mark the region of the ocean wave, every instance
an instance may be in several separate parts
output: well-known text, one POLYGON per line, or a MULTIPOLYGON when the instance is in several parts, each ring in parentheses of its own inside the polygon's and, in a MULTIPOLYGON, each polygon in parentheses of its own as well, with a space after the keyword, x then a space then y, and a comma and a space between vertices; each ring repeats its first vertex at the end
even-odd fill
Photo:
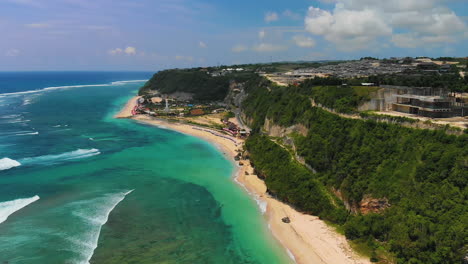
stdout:
POLYGON ((146 82, 148 80, 131 80, 127 81, 117 81, 110 83, 113 85, 122 85, 132 83, 146 82))
POLYGON ((26 120, 19 118, 21 119, 14 119, 10 121, 1 121, 0 123, 3 124, 9 124, 20 123, 24 123, 32 121, 30 120, 26 120))
POLYGON ((36 131, 36 132, 21 133, 12 135, 13 136, 22 136, 33 135, 37 135, 40 133, 36 131))
POLYGON ((19 162, 24 165, 44 164, 43 165, 53 164, 64 161, 80 159, 86 158, 97 155, 102 153, 97 149, 79 149, 77 150, 60 154, 51 155, 47 155, 35 157, 27 158, 20 159, 19 162))
POLYGON ((265 214, 267 210, 267 202, 261 200, 258 196, 254 198, 262 214, 265 214))
POLYGON ((13 131, 11 132, 0 133, 0 137, 19 136, 30 135, 36 135, 40 133, 36 131, 13 131))
POLYGON ((79 85, 57 86, 47 87, 40 89, 25 91, 9 93, 1 93, 0 96, 1 97, 18 95, 31 94, 38 93, 46 91, 62 89, 78 88, 93 87, 105 87, 117 85, 124 85, 129 83, 133 83, 144 82, 148 80, 128 80, 126 81, 117 81, 105 84, 95 84, 79 85))
POLYGON ((286 249, 287 253, 290 258, 296 263, 296 261, 295 257, 292 253, 287 247, 286 249))
POLYGON ((77 217, 79 221, 85 224, 87 232, 82 233, 80 237, 70 237, 66 239, 72 244, 74 249, 80 251, 78 252, 83 258, 78 262, 88 264, 93 255, 95 250, 98 246, 98 242, 102 227, 107 223, 110 213, 115 209, 118 204, 124 200, 126 196, 132 192, 133 190, 111 194, 110 194, 90 200, 80 201, 70 204, 73 209, 73 215, 77 217))
POLYGON ((14 115, 10 115, 0 116, 0 119, 11 119, 21 117, 21 115, 17 114, 12 114, 14 115))
POLYGON ((7 170, 16 167, 21 166, 21 163, 15 160, 8 158, 4 158, 0 159, 0 171, 5 170, 7 170))
POLYGON ((18 199, 10 201, 4 202, 0 202, 0 223, 2 223, 7 220, 9 216, 17 211, 18 211, 32 203, 40 199, 40 197, 36 195, 36 196, 30 198, 18 199))

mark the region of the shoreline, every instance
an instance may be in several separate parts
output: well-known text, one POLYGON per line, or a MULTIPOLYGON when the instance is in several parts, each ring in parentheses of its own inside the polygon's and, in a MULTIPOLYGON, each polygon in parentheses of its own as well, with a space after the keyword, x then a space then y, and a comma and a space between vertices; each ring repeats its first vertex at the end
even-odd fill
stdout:
POLYGON ((366 258, 360 256, 352 250, 344 235, 339 234, 316 216, 304 214, 295 210, 290 206, 273 198, 266 192, 267 188, 265 183, 254 174, 249 160, 242 160, 243 166, 239 166, 233 158, 238 154, 236 150, 242 147, 244 141, 240 139, 228 138, 216 136, 207 129, 184 123, 172 122, 143 115, 132 116, 132 111, 139 97, 136 96, 130 99, 122 110, 113 117, 118 118, 128 118, 138 122, 176 131, 185 134, 197 137, 207 141, 219 148, 222 153, 235 165, 233 180, 241 187, 256 201, 260 208, 271 232, 295 262, 299 264, 306 264, 310 263, 319 264, 367 264, 372 263, 366 258), (291 223, 283 223, 282 218, 289 217, 291 223), (267 205, 263 209, 261 205, 267 205), (236 143, 231 140, 235 139, 236 143))

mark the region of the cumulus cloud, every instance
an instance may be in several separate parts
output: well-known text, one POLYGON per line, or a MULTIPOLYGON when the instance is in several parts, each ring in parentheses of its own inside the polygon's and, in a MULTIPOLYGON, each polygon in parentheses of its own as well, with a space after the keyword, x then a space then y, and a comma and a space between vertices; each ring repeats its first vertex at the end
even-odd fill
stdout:
POLYGON ((260 52, 273 52, 282 51, 287 49, 288 48, 284 46, 267 43, 261 43, 257 45, 254 45, 252 49, 255 51, 260 52))
POLYGON ((339 49, 349 51, 379 47, 386 42, 390 42, 399 47, 412 48, 428 45, 437 45, 443 43, 453 43, 462 38, 467 29, 466 23, 451 10, 446 7, 442 6, 444 0, 388 0, 384 1, 366 0, 336 0, 335 8, 329 11, 311 6, 305 19, 305 27, 307 31, 315 35, 322 36, 327 40, 335 44, 339 49))
POLYGON ((115 55, 122 54, 123 52, 123 50, 119 48, 114 48, 116 49, 112 49, 107 52, 111 55, 115 55))
POLYGON ((17 49, 10 49, 5 52, 5 56, 10 57, 15 57, 19 55, 20 53, 21 52, 17 49))
POLYGON ((109 50, 108 53, 111 55, 120 55, 122 54, 131 55, 129 56, 138 54, 137 53, 137 49, 134 47, 129 46, 124 49, 118 48, 117 48, 109 50))
POLYGON ((231 50, 234 52, 238 53, 243 52, 248 50, 248 47, 244 45, 241 44, 234 46, 231 50))
POLYGON ((135 47, 134 47, 128 46, 130 47, 125 48, 124 52, 126 53, 124 54, 131 55, 136 55, 137 52, 135 47))
POLYGON ((301 35, 297 35, 293 37, 293 40, 297 46, 301 47, 308 48, 314 47, 316 43, 315 42, 312 38, 301 35))
POLYGON ((199 42, 199 47, 202 48, 207 48, 207 44, 202 41, 199 42))
POLYGON ((275 12, 268 12, 268 13, 264 15, 266 16, 264 18, 265 22, 269 23, 275 21, 277 21, 279 18, 278 14, 275 12))
POLYGON ((392 29, 379 14, 370 9, 356 10, 349 10, 339 7, 332 12, 313 7, 310 7, 305 22, 306 30, 313 34, 322 36, 327 40, 334 43, 342 50, 349 50, 366 49, 376 37, 391 35, 392 29))
POLYGON ((263 30, 259 31, 259 34, 258 35, 260 39, 261 39, 265 38, 266 34, 267 33, 263 30))

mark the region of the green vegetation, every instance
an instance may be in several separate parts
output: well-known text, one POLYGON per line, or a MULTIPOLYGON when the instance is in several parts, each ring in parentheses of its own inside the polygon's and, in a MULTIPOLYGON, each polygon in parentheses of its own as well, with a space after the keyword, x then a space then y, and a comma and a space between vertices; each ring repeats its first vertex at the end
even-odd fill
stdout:
MULTIPOLYGON (((468 225, 468 135, 454 136, 448 135, 442 130, 426 130, 406 128, 396 124, 342 118, 310 105, 310 99, 314 94, 314 89, 306 85, 298 87, 275 87, 264 83, 256 89, 252 89, 249 96, 244 102, 244 112, 250 120, 255 133, 260 133, 266 117, 282 127, 301 123, 309 129, 307 136, 295 135, 296 152, 318 173, 314 174, 293 161, 287 151, 260 135, 253 136, 246 142, 254 165, 265 178, 268 189, 280 199, 291 203, 299 209, 317 214, 323 218, 343 225, 347 237, 367 246, 371 251, 375 261, 383 248, 395 255, 397 263, 460 263, 467 251, 468 225), (387 198, 391 206, 379 213, 349 215, 343 220, 342 205, 332 206, 332 189, 339 190, 345 201, 357 209, 363 197, 387 198)), ((322 94, 327 98, 326 90, 321 90, 322 94)), ((337 89, 331 89, 330 93, 336 93, 337 89)))
POLYGON ((370 111, 365 111, 367 112, 361 112, 359 113, 360 117, 367 119, 371 119, 377 121, 388 121, 398 123, 409 123, 414 124, 412 123, 416 123, 419 121, 417 119, 399 116, 395 116, 379 114, 375 114, 370 111))
POLYGON ((220 101, 225 98, 229 90, 230 81, 236 81, 240 82, 248 80, 253 77, 254 74, 250 72, 235 73, 227 74, 224 76, 213 77, 207 73, 214 68, 207 69, 204 71, 198 68, 195 69, 179 69, 167 70, 156 73, 140 90, 138 94, 143 95, 152 91, 158 91, 163 94, 170 94, 176 92, 184 92, 193 94, 195 100, 202 101, 220 101))
POLYGON ((364 78, 358 78, 349 80, 348 84, 352 85, 356 84, 360 84, 362 82, 368 82, 383 85, 409 86, 416 87, 422 87, 445 88, 451 91, 456 92, 468 92, 468 77, 462 78, 458 73, 458 69, 457 71, 453 70, 454 72, 446 74, 423 74, 419 73, 411 74, 404 74, 382 75, 371 76, 364 78))
POLYGON ((312 177, 309 171, 291 158, 289 152, 270 140, 265 136, 255 135, 248 138, 246 144, 246 148, 249 152, 252 161, 257 173, 260 177, 264 176, 268 188, 268 192, 279 199, 295 206, 301 210, 331 221, 341 223, 345 221, 347 214, 342 204, 340 207, 335 207, 324 187, 316 178, 312 177))
POLYGON ((235 116, 235 114, 231 111, 229 111, 224 114, 224 118, 225 120, 229 120, 230 118, 234 118, 235 116))
MULTIPOLYGON (((312 91, 311 96, 317 104, 318 102, 325 107, 333 109, 338 112, 345 113, 355 112, 360 103, 370 100, 370 94, 380 89, 378 87, 358 86, 311 86, 312 91)), ((305 87, 309 86, 306 81, 303 85, 305 87)))

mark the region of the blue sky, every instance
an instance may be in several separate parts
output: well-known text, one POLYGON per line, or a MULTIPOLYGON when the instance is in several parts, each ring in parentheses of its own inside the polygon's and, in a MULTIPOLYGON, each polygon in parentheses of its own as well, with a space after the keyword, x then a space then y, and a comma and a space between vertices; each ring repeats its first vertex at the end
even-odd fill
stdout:
POLYGON ((238 1, 212 0, 0 0, 0 71, 35 70, 154 70, 173 67, 207 66, 211 65, 279 61, 339 59, 351 59, 366 56, 384 57, 399 56, 467 56, 468 38, 468 0, 297 0, 293 1, 275 0, 238 1))

